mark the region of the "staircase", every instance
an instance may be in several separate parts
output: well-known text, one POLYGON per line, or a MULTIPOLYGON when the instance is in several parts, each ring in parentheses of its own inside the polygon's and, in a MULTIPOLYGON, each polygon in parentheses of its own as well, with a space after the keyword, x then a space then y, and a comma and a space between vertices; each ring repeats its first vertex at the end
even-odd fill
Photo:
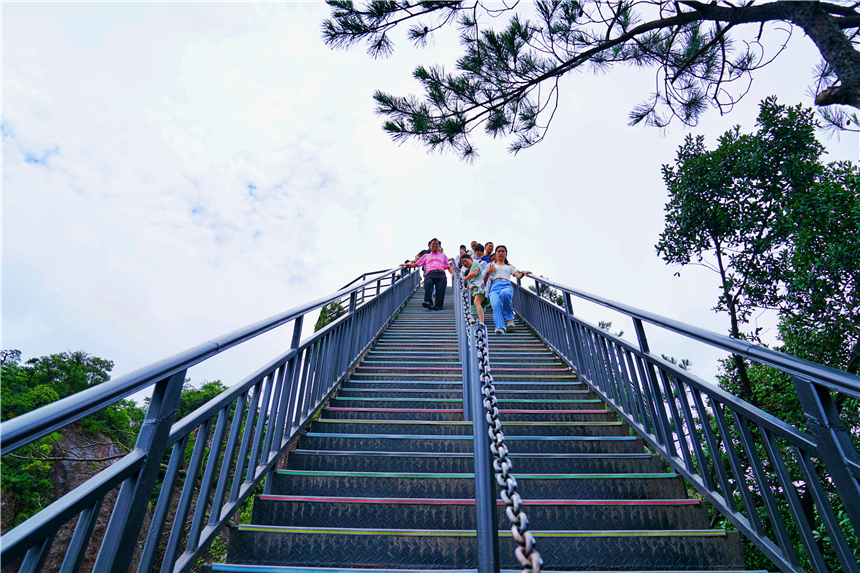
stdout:
MULTIPOLYGON (((272 477, 271 492, 255 499, 252 524, 232 527, 226 564, 210 565, 212 572, 250 573, 371 568, 388 570, 475 570, 476 550, 471 423, 463 421, 461 381, 452 300, 444 311, 423 310, 420 291, 409 302, 302 438, 296 450, 288 453, 287 467, 272 477)), ((682 478, 667 472, 663 459, 645 452, 645 446, 534 334, 519 324, 503 335, 490 334, 491 362, 509 448, 513 451, 514 471, 547 571, 599 570, 650 571, 713 571, 742 569, 744 562, 738 533, 708 529, 706 509, 701 501, 687 498, 682 478)), ((499 513, 502 568, 519 569, 505 516, 499 513)))

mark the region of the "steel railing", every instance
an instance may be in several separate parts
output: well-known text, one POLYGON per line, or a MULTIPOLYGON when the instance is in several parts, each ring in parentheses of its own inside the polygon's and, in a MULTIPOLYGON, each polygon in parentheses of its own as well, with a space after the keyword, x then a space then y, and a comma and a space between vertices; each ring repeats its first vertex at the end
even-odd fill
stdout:
POLYGON ((860 399, 860 377, 708 331, 565 286, 543 278, 533 277, 538 294, 544 284, 563 295, 563 308, 516 283, 514 305, 516 312, 553 350, 663 458, 783 571, 797 573, 804 570, 829 573, 825 552, 834 553, 844 572, 860 572, 855 552, 860 526, 860 457, 840 419, 833 393, 860 399), (790 377, 807 420, 809 433, 800 430, 652 353, 643 327, 645 323, 679 334, 692 342, 708 345, 774 368, 790 377), (638 346, 578 318, 573 314, 572 297, 601 305, 631 318, 637 336, 638 346), (839 520, 832 506, 836 505, 844 517, 839 520))
POLYGON ((276 466, 281 455, 340 384, 418 286, 420 276, 397 268, 365 274, 338 292, 228 334, 151 365, 0 424, 3 456, 138 391, 154 386, 153 395, 133 451, 1 537, 0 556, 4 568, 23 556, 19 573, 36 573, 42 569, 59 528, 78 519, 60 570, 64 573, 77 573, 90 546, 91 537, 106 496, 118 489, 114 506, 92 570, 100 572, 128 572, 139 543, 144 546, 136 565, 137 572, 183 573, 189 570, 232 516, 276 466), (174 419, 187 369, 261 334, 290 323, 294 324, 288 350, 231 388, 176 423, 174 419), (302 341, 303 317, 329 303, 349 299, 348 313, 302 341), (157 496, 150 520, 145 519, 149 502, 157 496), (155 490, 161 473, 160 491, 155 490))

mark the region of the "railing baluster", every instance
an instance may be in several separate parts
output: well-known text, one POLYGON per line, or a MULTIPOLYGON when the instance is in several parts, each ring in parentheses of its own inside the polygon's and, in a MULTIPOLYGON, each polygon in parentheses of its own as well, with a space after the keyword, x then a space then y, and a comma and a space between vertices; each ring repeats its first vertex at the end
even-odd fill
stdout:
POLYGON ((245 483, 250 483, 254 480, 257 468, 260 462, 260 450, 267 423, 267 418, 272 388, 274 381, 274 372, 266 375, 263 388, 262 399, 259 403, 259 411, 247 468, 245 483))
POLYGON ((28 550, 17 573, 39 573, 41 570, 48 556, 55 537, 55 533, 51 533, 28 550))
POLYGON ((769 458, 772 462, 774 471, 788 503, 789 510, 800 534, 801 540, 814 570, 818 573, 827 573, 827 567, 816 542, 808 521, 801 508, 801 503, 780 450, 772 435, 764 428, 758 427, 769 458))
POLYGON ((236 502, 240 494, 240 488, 243 482, 241 475, 244 473, 245 465, 250 462, 248 460, 249 451, 252 440, 253 429, 258 411, 258 406, 263 380, 260 380, 251 390, 251 398, 244 424, 243 436, 237 457, 237 463, 228 500, 231 503, 236 502))
POLYGON ((216 526, 220 519, 227 484, 233 464, 234 456, 238 443, 239 435, 245 414, 245 405, 247 397, 247 393, 239 396, 235 404, 233 416, 224 456, 219 474, 218 482, 213 496, 212 509, 208 523, 209 526, 216 526))
MULTIPOLYGON (((714 470, 721 485, 724 499, 732 512, 737 512, 738 510, 730 484, 729 479, 722 462, 721 452, 717 444, 716 437, 711 426, 704 403, 698 390, 694 388, 691 391, 696 410, 699 412, 699 417, 702 423, 702 428, 714 470)), ((711 473, 707 472, 706 482, 712 490, 716 489, 711 473)))
POLYGON ((160 544, 163 530, 173 497, 175 484, 180 470, 184 461, 184 454, 188 439, 187 435, 172 446, 168 465, 156 506, 151 519, 152 524, 147 536, 140 562, 137 569, 138 573, 149 573, 153 568, 160 544))
MULTIPOLYGON (((689 403, 687 391, 682 380, 678 377, 674 377, 678 390, 683 416, 684 416, 695 455, 696 462, 699 467, 698 473, 701 477, 708 490, 713 491, 715 487, 708 462, 706 458, 702 447, 700 438, 696 430, 696 423, 689 403)), ((699 418, 705 426, 705 420, 703 417, 703 412, 699 411, 699 418)))
POLYGON ((830 541, 839 559, 843 569, 847 573, 860 573, 860 566, 854 557, 852 550, 845 538, 838 520, 831 507, 831 503, 821 484, 820 478, 814 464, 807 453, 792 445, 791 450, 798 461, 809 489, 829 536, 830 541))
POLYGON ((732 411, 732 415, 739 432, 744 451, 749 460, 758 489, 767 509, 768 517, 784 557, 795 566, 800 565, 788 532, 771 489, 759 455, 757 451, 745 418, 732 411))
MULTIPOLYGON (((209 451, 206 465, 200 486, 191 527, 186 545, 186 553, 192 553, 197 547, 209 504, 209 498, 215 473, 215 468, 219 466, 220 455, 227 423, 227 409, 226 407, 219 412, 209 451)), ((217 512, 219 508, 213 508, 213 512, 217 512)))
POLYGON ((723 405, 712 401, 712 406, 727 455, 746 511, 748 520, 759 535, 764 535, 764 528, 757 511, 746 477, 746 473, 733 442, 733 437, 723 412, 723 405))
POLYGON ((76 527, 59 571, 59 573, 77 573, 82 565, 87 549, 103 503, 104 497, 100 497, 90 506, 80 514, 76 527))
POLYGON ((185 525, 192 502, 197 478, 205 451, 212 421, 210 417, 197 430, 192 456, 187 468, 185 479, 176 510, 173 523, 161 566, 160 573, 171 573, 180 551, 180 545, 184 535, 185 525))

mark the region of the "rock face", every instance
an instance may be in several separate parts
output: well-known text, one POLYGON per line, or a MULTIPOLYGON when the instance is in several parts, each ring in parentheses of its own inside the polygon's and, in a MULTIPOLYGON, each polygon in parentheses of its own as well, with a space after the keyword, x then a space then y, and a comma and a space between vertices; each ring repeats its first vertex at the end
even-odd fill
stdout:
MULTIPOLYGON (((62 430, 62 438, 55 444, 51 456, 64 459, 53 463, 51 478, 56 500, 68 493, 116 461, 123 453, 111 439, 101 434, 94 435, 87 432, 78 424, 74 424, 62 430)), ((81 568, 81 573, 88 573, 92 570, 100 543, 104 535, 118 492, 118 487, 105 496, 93 534, 81 568)), ((49 555, 43 568, 44 572, 59 571, 77 523, 76 519, 61 527, 56 536, 49 555)), ((2 504, 2 518, 4 525, 14 523, 17 516, 12 502, 4 497, 2 504)), ((3 573, 16 572, 21 560, 8 564, 4 563, 3 573)))

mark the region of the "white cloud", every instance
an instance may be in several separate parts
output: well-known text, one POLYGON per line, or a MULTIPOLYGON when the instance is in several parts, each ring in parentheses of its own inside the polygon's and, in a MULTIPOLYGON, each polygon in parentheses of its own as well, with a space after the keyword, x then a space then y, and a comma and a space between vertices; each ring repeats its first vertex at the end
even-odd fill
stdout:
MULTIPOLYGON (((626 126, 627 113, 644 95, 629 86, 648 86, 653 77, 648 70, 618 70, 607 76, 574 75, 563 82, 565 97, 546 142, 513 158, 504 151, 505 143, 480 139, 482 157, 472 167, 451 156, 431 155, 411 144, 396 147, 382 131, 370 94, 377 88, 400 95, 418 91, 410 70, 418 63, 453 62, 459 53, 457 44, 441 37, 432 50, 416 53, 402 40, 391 60, 373 61, 360 50, 331 52, 319 39, 319 23, 328 13, 322 4, 5 4, 3 8, 3 347, 20 348, 27 357, 79 348, 117 361, 116 372, 126 372, 212 337, 332 291, 364 271, 387 267, 415 254, 432 235, 441 237, 448 251, 472 239, 508 244, 514 263, 564 283, 720 331, 726 320, 708 311, 716 298, 714 279, 701 271, 685 271, 679 280, 654 255, 665 196, 658 166, 671 160, 686 131, 675 125, 666 134, 626 126)), ((759 76, 744 104, 727 118, 710 111, 700 128, 711 140, 736 123, 751 127, 758 100, 775 90, 784 102, 806 101, 795 70, 807 70, 816 59, 808 41, 800 38, 774 67, 759 76)), ((196 376, 234 381, 283 347, 289 333, 274 333, 246 352, 194 372, 196 376)), ((857 158, 857 136, 826 142, 834 158, 857 158)))

